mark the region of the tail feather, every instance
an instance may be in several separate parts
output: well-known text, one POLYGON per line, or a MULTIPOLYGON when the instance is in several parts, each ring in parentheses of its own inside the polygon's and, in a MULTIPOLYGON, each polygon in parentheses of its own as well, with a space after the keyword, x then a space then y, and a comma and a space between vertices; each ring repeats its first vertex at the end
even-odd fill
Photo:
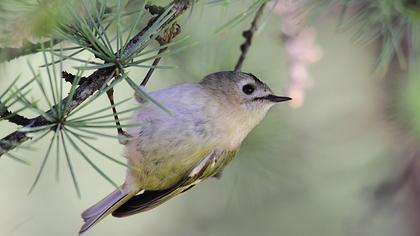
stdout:
POLYGON ((85 232, 105 217, 110 214, 119 207, 135 195, 133 194, 121 192, 119 189, 117 189, 102 200, 89 208, 82 213, 82 217, 85 222, 81 228, 78 234, 82 234, 85 232))
POLYGON ((117 199, 119 198, 121 193, 118 189, 113 192, 97 203, 87 209, 82 213, 82 217, 85 222, 90 218, 98 214, 98 209, 102 209, 106 207, 106 205, 113 201, 113 199, 117 199))

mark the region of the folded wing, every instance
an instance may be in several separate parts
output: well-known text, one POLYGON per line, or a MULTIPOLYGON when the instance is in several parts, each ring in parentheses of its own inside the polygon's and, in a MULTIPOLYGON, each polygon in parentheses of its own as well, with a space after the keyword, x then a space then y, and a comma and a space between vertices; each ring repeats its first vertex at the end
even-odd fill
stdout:
POLYGON ((217 149, 213 151, 196 165, 189 173, 189 174, 171 188, 165 190, 155 191, 146 191, 131 198, 122 205, 113 211, 112 215, 116 217, 125 217, 152 209, 181 193, 190 189, 203 180, 221 172, 224 167, 236 154, 237 150, 231 151, 227 151, 217 149))

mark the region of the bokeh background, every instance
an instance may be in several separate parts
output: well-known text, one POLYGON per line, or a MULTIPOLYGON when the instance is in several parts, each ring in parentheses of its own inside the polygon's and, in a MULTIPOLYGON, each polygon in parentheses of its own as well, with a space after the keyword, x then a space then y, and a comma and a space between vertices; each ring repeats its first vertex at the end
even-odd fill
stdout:
MULTIPOLYGON (((311 235, 334 236, 391 236, 418 235, 416 229, 416 201, 412 186, 402 190, 390 184, 402 173, 409 158, 405 140, 410 139, 409 149, 418 147, 415 136, 419 129, 419 78, 409 77, 396 68, 388 77, 379 77, 374 74, 379 47, 376 43, 365 45, 355 43, 354 32, 337 30, 338 15, 331 11, 310 19, 308 23, 316 33, 315 41, 320 50, 320 60, 308 66, 311 80, 301 107, 292 107, 285 103, 274 106, 265 119, 245 140, 237 157, 224 172, 221 180, 211 179, 151 211, 121 219, 108 217, 85 235, 95 236, 130 235, 198 235, 202 236, 245 235, 281 235, 294 236, 311 235)), ((0 158, 0 235, 76 235, 82 223, 79 213, 113 190, 112 186, 102 178, 73 150, 71 154, 82 194, 81 200, 77 197, 69 173, 62 159, 59 184, 55 179, 55 155, 51 156, 35 190, 28 196, 28 191, 41 163, 48 143, 47 139, 34 146, 35 150, 19 150, 14 152, 32 164, 28 167, 6 157, 0 158)), ((157 70, 148 85, 149 90, 159 89, 181 82, 197 82, 205 75, 216 71, 232 69, 239 55, 239 46, 242 42, 241 31, 249 27, 251 16, 230 30, 215 34, 217 29, 248 5, 250 1, 237 1, 226 6, 198 5, 191 13, 180 20, 184 34, 190 36, 189 42, 192 46, 177 54, 163 59, 161 65, 177 65, 177 69, 157 70)), ((281 32, 282 17, 274 11, 265 18, 263 28, 257 33, 243 68, 268 83, 277 94, 286 95, 290 81, 288 58, 281 32)), ((43 63, 40 53, 1 63, 0 92, 20 73, 23 83, 31 74, 26 61, 36 66, 43 63)), ((123 182, 125 174, 124 168, 99 157, 97 153, 86 151, 92 159, 118 183, 123 182)), ((98 138, 93 143, 106 153, 121 159, 123 147, 114 139, 98 138)), ((121 83, 115 92, 116 100, 131 97, 132 90, 121 83)), ((147 71, 130 68, 130 76, 139 83, 147 71)), ((5 122, 0 122, 0 137, 17 128, 5 122)), ((91 109, 109 104, 104 96, 93 104, 91 109)), ((35 88, 30 94, 35 98, 41 97, 35 88)), ((102 131, 112 134, 116 131, 110 129, 102 131)), ((66 69, 71 70, 72 63, 66 65, 66 69)))

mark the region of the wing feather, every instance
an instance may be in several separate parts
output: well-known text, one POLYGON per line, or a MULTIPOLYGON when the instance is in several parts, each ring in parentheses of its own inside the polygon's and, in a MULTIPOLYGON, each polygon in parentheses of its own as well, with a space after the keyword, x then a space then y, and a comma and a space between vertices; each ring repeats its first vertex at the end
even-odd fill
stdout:
POLYGON ((125 217, 152 209, 174 197, 177 195, 190 189, 201 181, 221 172, 225 165, 233 159, 237 152, 237 150, 231 151, 225 151, 217 149, 213 151, 192 168, 184 178, 172 187, 166 190, 154 191, 145 191, 141 194, 134 196, 118 208, 111 213, 115 217, 125 217))

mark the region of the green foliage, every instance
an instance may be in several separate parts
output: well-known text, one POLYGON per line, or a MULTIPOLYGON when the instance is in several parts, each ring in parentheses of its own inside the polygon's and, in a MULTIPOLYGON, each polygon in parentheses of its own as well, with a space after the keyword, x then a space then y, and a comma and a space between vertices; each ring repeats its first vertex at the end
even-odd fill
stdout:
MULTIPOLYGON (((18 87, 17 88, 16 84, 21 76, 17 76, 12 82, 4 91, 0 91, 1 92, 0 97, 0 114, 8 113, 7 115, 2 115, 0 118, 0 122, 6 120, 15 115, 20 113, 29 107, 25 105, 21 106, 18 104, 20 100, 22 95, 24 96, 29 94, 30 90, 28 88, 34 80, 32 79, 28 82, 22 86, 18 87), (9 111, 8 108, 14 106, 16 109, 13 111, 9 111)), ((25 165, 29 165, 29 162, 9 152, 5 152, 4 155, 25 165)), ((6 141, 0 140, 1 143, 4 143, 6 141)), ((24 146, 22 147, 19 146, 19 148, 25 148, 24 146)))
POLYGON ((388 67, 393 59, 397 60, 402 69, 408 68, 409 64, 414 62, 419 52, 420 38, 420 3, 416 1, 398 0, 335 0, 319 0, 317 1, 310 1, 310 5, 313 12, 320 13, 328 7, 333 6, 340 6, 341 11, 339 17, 338 29, 343 30, 355 29, 355 42, 363 44, 368 44, 376 41, 380 41, 380 51, 377 64, 377 71, 380 75, 384 75, 388 71, 388 67))
POLYGON ((20 47, 29 42, 38 42, 41 38, 50 36, 52 31, 58 22, 62 15, 60 6, 67 1, 57 0, 43 0, 39 1, 31 0, 4 0, 0 2, 0 9, 2 10, 2 14, 0 14, 0 19, 2 23, 0 27, 0 44, 4 47, 20 47))
MULTIPOLYGON (((257 0, 252 4, 244 11, 237 15, 227 22, 220 27, 216 30, 216 33, 220 33, 227 29, 233 28, 234 27, 238 24, 242 22, 243 22, 243 20, 247 18, 251 15, 266 2, 268 1, 266 0, 257 0)), ((212 4, 215 4, 215 1, 213 1, 212 4)))
MULTIPOLYGON (((116 139, 120 137, 103 133, 103 129, 114 129, 138 126, 142 124, 116 124, 110 111, 126 103, 130 99, 126 99, 113 105, 97 109, 87 114, 77 115, 82 110, 89 109, 93 110, 90 104, 117 85, 122 81, 127 81, 134 90, 141 93, 142 97, 156 104, 163 109, 168 111, 165 107, 153 99, 142 89, 137 86, 126 74, 125 69, 132 66, 141 67, 151 67, 143 64, 158 57, 168 56, 179 51, 183 47, 160 54, 156 53, 163 47, 158 47, 142 52, 150 38, 141 38, 137 41, 143 45, 138 48, 130 42, 141 20, 144 20, 145 12, 144 7, 147 1, 138 9, 127 11, 123 8, 121 1, 70 1, 51 7, 58 12, 66 12, 63 19, 47 26, 52 32, 51 36, 63 42, 56 46, 56 42, 40 43, 40 49, 45 64, 39 68, 45 70, 47 78, 43 78, 40 72, 27 63, 33 75, 33 79, 20 88, 15 88, 16 78, 0 97, 3 110, 18 104, 22 106, 15 112, 7 116, 2 116, 1 120, 6 120, 24 109, 30 111, 36 116, 42 117, 49 122, 44 125, 33 126, 29 125, 19 128, 20 132, 31 134, 32 140, 29 145, 49 137, 49 144, 38 172, 31 187, 30 192, 34 190, 46 166, 52 155, 56 155, 56 179, 59 180, 60 158, 60 153, 63 153, 77 193, 80 197, 79 186, 69 153, 71 149, 75 151, 100 175, 113 185, 117 186, 113 180, 96 164, 85 154, 85 149, 91 149, 106 159, 125 167, 131 168, 124 163, 110 156, 86 141, 103 137, 116 139), (89 99, 76 109, 69 109, 70 105, 85 72, 92 69, 96 70, 105 68, 111 69, 105 84, 89 99), (78 62, 83 65, 75 67, 76 71, 70 90, 66 91, 61 74, 67 59, 78 62), (51 110, 46 112, 38 106, 39 101, 31 101, 29 87, 34 81, 42 95, 42 99, 51 110), (93 61, 77 57, 82 51, 89 51, 97 60, 93 61), (124 24, 123 20, 133 20, 135 24, 124 24), (155 56, 149 56, 150 53, 155 53, 155 56), (136 59, 142 56, 147 56, 142 59, 136 59), (125 49, 130 45, 130 50, 125 49), (64 99, 67 94, 69 99, 64 99)), ((167 11, 157 18, 157 25, 148 30, 148 34, 155 33, 160 30, 164 21, 175 13, 167 11)), ((139 108, 136 106, 117 112, 121 122, 128 122, 130 113, 139 108)), ((172 48, 181 42, 185 41, 185 37, 177 42, 173 42, 168 46, 172 48)), ((8 156, 19 161, 25 162, 7 151, 8 156)), ((154 68, 169 68, 163 67, 154 66, 154 68)))

